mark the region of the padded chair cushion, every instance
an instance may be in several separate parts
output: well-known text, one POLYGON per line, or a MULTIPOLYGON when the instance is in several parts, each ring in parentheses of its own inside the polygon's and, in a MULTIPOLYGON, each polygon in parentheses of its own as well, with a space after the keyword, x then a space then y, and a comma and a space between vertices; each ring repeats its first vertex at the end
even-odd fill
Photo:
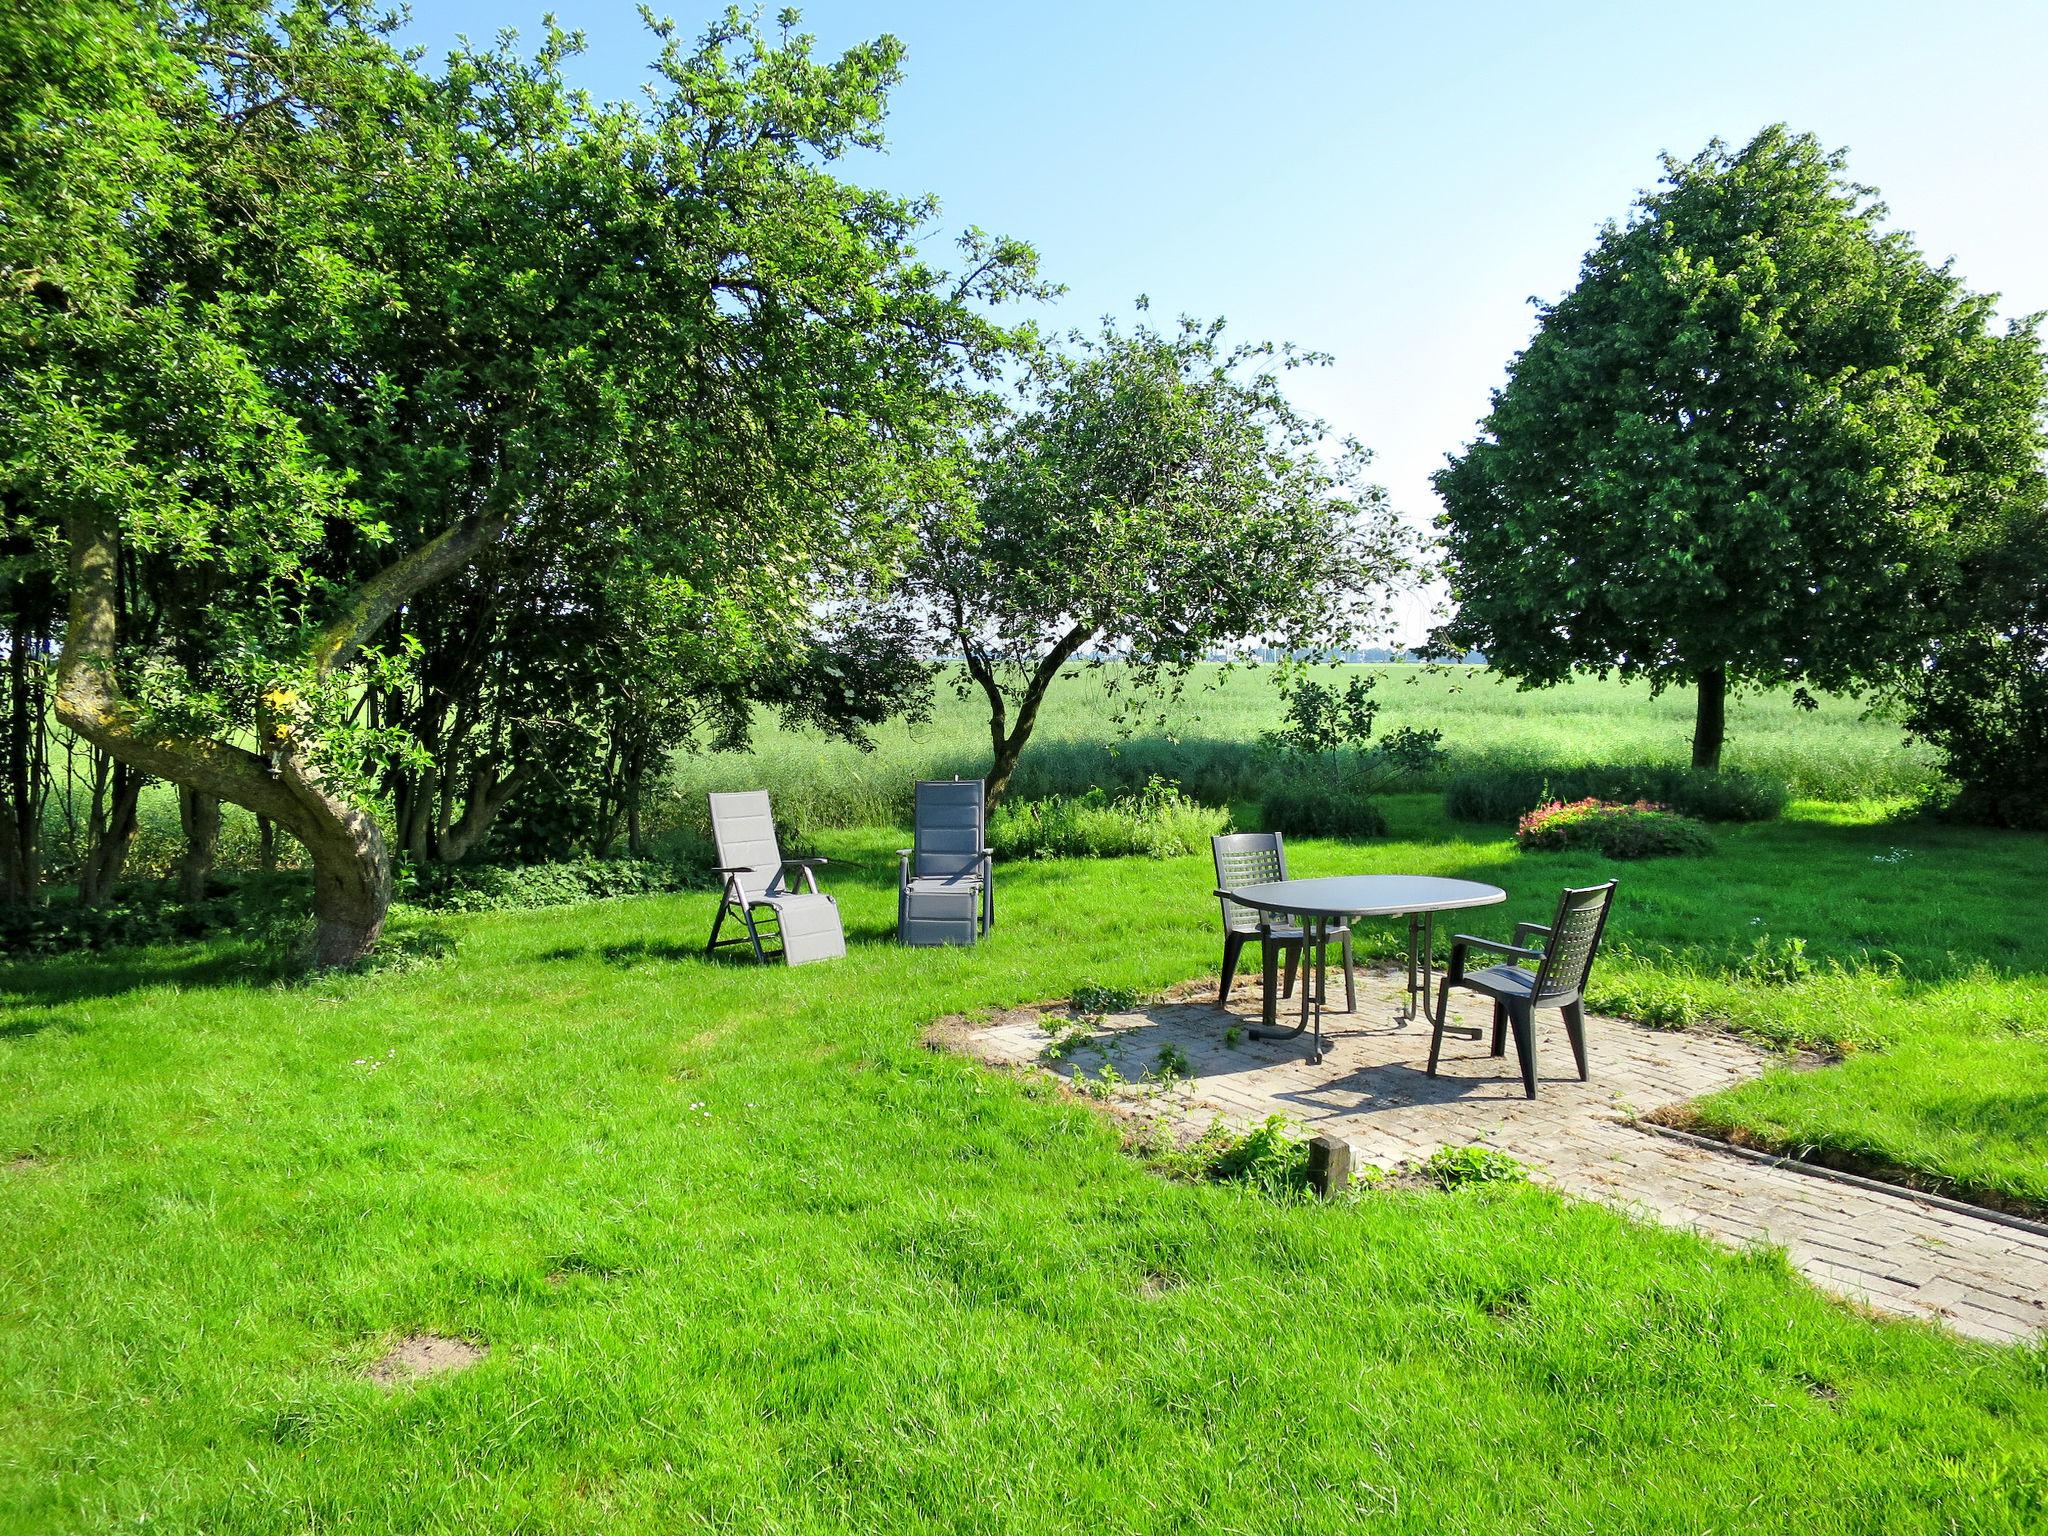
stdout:
POLYGON ((844 939, 840 915, 834 898, 830 894, 777 894, 755 899, 749 905, 771 907, 776 913, 786 963, 793 965, 813 960, 838 957, 844 954, 844 939))

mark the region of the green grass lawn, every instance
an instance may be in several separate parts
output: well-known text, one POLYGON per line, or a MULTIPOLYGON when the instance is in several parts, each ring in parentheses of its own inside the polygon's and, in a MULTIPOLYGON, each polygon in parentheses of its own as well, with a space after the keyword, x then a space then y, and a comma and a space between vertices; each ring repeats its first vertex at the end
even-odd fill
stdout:
MULTIPOLYGON (((8 967, 0 984, 0 1531, 447 1531, 1168 1530, 2034 1532, 2048 1519, 2048 1351, 1963 1344, 1920 1325, 1872 1322, 1814 1292, 1771 1254, 1739 1255, 1526 1188, 1370 1195, 1349 1206, 1285 1206, 1240 1188, 1175 1184, 1146 1171, 1090 1109, 919 1045, 934 1016, 1064 994, 1083 980, 1157 988, 1214 968, 1217 924, 1204 859, 1027 864, 1003 870, 1003 927, 975 951, 906 953, 889 945, 895 832, 826 834, 854 945, 847 961, 787 973, 702 960, 711 898, 685 895, 447 921, 456 955, 410 969, 294 987, 266 983, 232 944, 8 967), (417 1329, 467 1336, 491 1350, 471 1371, 392 1393, 361 1374, 388 1341, 417 1329)), ((1851 1062, 1880 1068, 1961 1028, 1947 1001, 2003 998, 2023 1027, 1954 1034, 2039 1083, 2038 938, 2015 898, 2041 843, 1890 828, 1822 814, 1726 835, 1714 859, 1628 869, 1611 986, 1649 1000, 1751 1009, 1750 1028, 1835 1034, 1847 999, 1873 1008, 1849 1033, 1889 1046, 1851 1062), (1729 980, 1717 958, 1757 927, 1839 954, 1884 942, 1898 964, 1785 988, 1729 980)), ((1423 796, 1398 802, 1392 843, 1298 848, 1302 873, 1391 866, 1470 871, 1514 888, 1490 932, 1593 869, 1446 828, 1423 796)))

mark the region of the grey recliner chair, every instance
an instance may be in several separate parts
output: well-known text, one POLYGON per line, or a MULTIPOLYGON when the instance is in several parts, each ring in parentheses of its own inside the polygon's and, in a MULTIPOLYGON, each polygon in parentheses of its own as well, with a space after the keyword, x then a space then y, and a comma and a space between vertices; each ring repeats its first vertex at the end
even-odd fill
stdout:
POLYGON ((819 891, 813 869, 827 862, 824 858, 785 859, 780 852, 767 791, 709 794, 712 830, 725 890, 706 948, 707 954, 723 947, 750 945, 756 962, 778 957, 791 966, 845 955, 842 919, 834 897, 819 891), (719 934, 729 916, 737 919, 745 933, 721 941, 719 934), (801 870, 806 889, 794 890, 784 878, 789 869, 801 870), (763 941, 774 941, 777 947, 771 951, 763 941))
MULTIPOLYGON (((1278 997, 1291 996, 1307 939, 1302 926, 1276 923, 1268 916, 1219 896, 1224 927, 1224 945, 1218 1005, 1227 1003, 1242 949, 1255 938, 1260 941, 1265 991, 1263 1021, 1268 1028, 1276 1024, 1278 997), (1285 957, 1285 988, 1278 985, 1279 961, 1285 957)), ((1221 890, 1288 879, 1284 840, 1279 832, 1247 832, 1212 836, 1212 847, 1217 887, 1221 890)), ((1347 923, 1328 927, 1328 939, 1340 942, 1348 1009, 1356 1011, 1356 982, 1351 931, 1347 923)), ((1320 992, 1326 996, 1326 979, 1319 973, 1316 982, 1320 992)))
POLYGON ((909 946, 971 945, 994 925, 992 852, 986 845, 984 780, 956 780, 919 782, 915 786, 914 847, 899 850, 899 942, 909 946))
POLYGON ((1463 934, 1453 936, 1448 968, 1438 991, 1428 1075, 1436 1075, 1446 1025, 1448 992, 1454 986, 1474 991, 1493 1002, 1492 1057, 1504 1055, 1504 1037, 1511 1026, 1527 1098, 1537 1097, 1534 1011, 1539 1007, 1560 1009, 1582 1082, 1589 1076, 1584 1026, 1583 993, 1611 907, 1616 881, 1563 891, 1552 924, 1519 923, 1509 944, 1463 934), (1475 948, 1505 956, 1504 962, 1468 972, 1467 953, 1475 948), (1525 940, 1538 934, 1545 936, 1544 948, 1525 947, 1525 940), (1523 962, 1535 963, 1533 972, 1523 962))

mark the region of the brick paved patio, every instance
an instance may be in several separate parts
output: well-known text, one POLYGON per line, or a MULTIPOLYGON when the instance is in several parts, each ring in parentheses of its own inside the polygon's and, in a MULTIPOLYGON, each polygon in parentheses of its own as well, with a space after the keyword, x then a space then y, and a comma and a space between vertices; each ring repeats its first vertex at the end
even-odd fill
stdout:
MULTIPOLYGON (((1114 1090, 1109 1101, 1124 1114, 1167 1116, 1184 1134, 1198 1133, 1218 1117, 1242 1127, 1274 1114, 1352 1143, 1357 1157, 1385 1168, 1420 1160, 1443 1145, 1490 1144, 1521 1158, 1557 1189, 1735 1245, 1764 1240, 1783 1246, 1794 1265, 1820 1286, 1877 1308, 1936 1320, 1973 1337, 2013 1342, 2048 1330, 2048 1236, 1932 1204, 1908 1192, 1860 1187, 1670 1139, 1629 1123, 1630 1117, 1719 1090, 1765 1069, 1766 1054, 1730 1036, 1655 1030, 1614 1019, 1588 1017, 1591 1082, 1578 1082, 1564 1034, 1553 1014, 1538 1017, 1540 1098, 1525 1099, 1512 1056, 1491 1058, 1487 1041, 1449 1039, 1438 1078, 1427 1077, 1428 1026, 1398 1021, 1400 976, 1362 972, 1357 1014, 1335 1007, 1325 1015, 1326 1059, 1311 1067, 1304 1041, 1253 1041, 1259 985, 1240 982, 1229 1009, 1215 1007, 1213 987, 1106 1019, 1095 1044, 1058 1063, 1044 1055, 1055 1031, 1071 1027, 1065 1012, 1016 1011, 967 1032, 964 1048, 992 1064, 1032 1064, 1098 1077, 1105 1060, 1128 1080, 1145 1075, 1168 1044, 1186 1056, 1188 1077, 1168 1090, 1135 1083, 1114 1090), (1232 1025, 1246 1032, 1235 1046, 1224 1044, 1232 1025)), ((1484 1001, 1453 1002, 1453 1020, 1478 1027, 1491 1019, 1484 1001)))

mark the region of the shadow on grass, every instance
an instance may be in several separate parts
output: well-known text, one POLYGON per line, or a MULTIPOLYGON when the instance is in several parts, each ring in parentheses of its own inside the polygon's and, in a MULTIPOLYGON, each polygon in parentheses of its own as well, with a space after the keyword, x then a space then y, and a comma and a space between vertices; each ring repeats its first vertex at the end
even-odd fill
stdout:
POLYGON ((30 1016, 0 1021, 0 1041, 26 1040, 51 1029, 63 1034, 78 1033, 81 1027, 75 1019, 67 1015, 42 1013, 30 1016))
MULTIPOLYGON (((636 940, 602 946, 597 953, 605 963, 617 966, 630 966, 652 961, 672 962, 701 961, 707 958, 701 943, 686 943, 669 940, 636 940)), ((572 955, 584 952, 568 951, 572 955)), ((552 955, 543 958, 556 958, 552 955)))
POLYGON ((146 988, 173 987, 186 990, 264 985, 275 979, 275 971, 267 965, 266 953, 258 943, 217 940, 193 941, 189 947, 168 947, 123 951, 83 951, 61 957, 7 962, 0 966, 0 1008, 15 1005, 40 1006, 118 996, 146 988))
POLYGON ((1954 1095, 1929 1101, 1921 1111, 1925 1118, 1947 1127, 1981 1137, 1994 1137, 2014 1142, 2039 1140, 2044 1126, 2048 1126, 2048 1091, 1954 1095))

